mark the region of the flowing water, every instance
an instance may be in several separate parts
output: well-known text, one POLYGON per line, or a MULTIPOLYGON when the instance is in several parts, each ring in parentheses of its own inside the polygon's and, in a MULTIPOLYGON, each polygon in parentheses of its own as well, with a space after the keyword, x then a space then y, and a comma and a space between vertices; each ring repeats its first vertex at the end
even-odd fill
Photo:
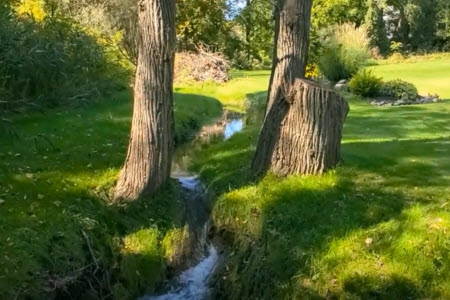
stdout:
POLYGON ((189 173, 187 167, 196 149, 205 145, 229 138, 243 129, 244 123, 243 119, 235 116, 230 116, 225 112, 223 117, 215 124, 203 127, 200 133, 193 142, 178 150, 174 157, 172 173, 172 177, 178 179, 181 185, 186 192, 187 196, 186 211, 187 221, 191 228, 196 240, 196 244, 199 249, 200 256, 195 265, 184 271, 174 279, 170 285, 169 291, 165 294, 156 296, 144 296, 138 300, 199 300, 208 298, 209 292, 209 281, 220 259, 218 251, 214 245, 208 240, 207 233, 209 225, 209 214, 206 203, 205 190, 203 184, 195 174, 189 173))

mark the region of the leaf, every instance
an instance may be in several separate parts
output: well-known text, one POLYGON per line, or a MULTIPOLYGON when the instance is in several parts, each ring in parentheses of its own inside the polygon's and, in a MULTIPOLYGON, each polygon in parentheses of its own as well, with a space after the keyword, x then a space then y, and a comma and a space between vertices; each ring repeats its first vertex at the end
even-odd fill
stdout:
POLYGON ((0 199, 0 200, 0 205, 6 202, 4 201, 6 200, 0 199))
POLYGON ((44 198, 44 195, 40 194, 39 193, 37 197, 40 201, 41 200, 44 198))

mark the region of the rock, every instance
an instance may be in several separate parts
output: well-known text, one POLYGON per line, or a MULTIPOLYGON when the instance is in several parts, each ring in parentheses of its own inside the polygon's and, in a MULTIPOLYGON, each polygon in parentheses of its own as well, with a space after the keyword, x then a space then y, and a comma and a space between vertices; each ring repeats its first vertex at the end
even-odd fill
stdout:
POLYGON ((347 84, 343 84, 339 83, 334 86, 334 87, 336 91, 341 92, 349 92, 349 88, 347 84))
POLYGON ((433 98, 432 101, 434 103, 440 102, 440 99, 438 98, 433 98))

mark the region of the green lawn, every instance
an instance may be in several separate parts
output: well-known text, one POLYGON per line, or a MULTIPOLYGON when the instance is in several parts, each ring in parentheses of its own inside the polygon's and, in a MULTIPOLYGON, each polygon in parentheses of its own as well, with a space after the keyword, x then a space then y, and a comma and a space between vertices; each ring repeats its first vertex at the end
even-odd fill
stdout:
MULTIPOLYGON (((213 213, 216 230, 231 247, 223 269, 217 279, 218 297, 237 299, 292 299, 315 298, 372 299, 417 299, 421 298, 450 299, 450 148, 449 101, 438 104, 403 107, 374 107, 355 97, 347 96, 352 110, 345 125, 342 150, 343 162, 339 168, 323 176, 292 176, 283 180, 270 175, 259 182, 253 182, 248 172, 259 130, 259 124, 249 125, 243 132, 220 144, 209 147, 195 158, 193 168, 198 171, 211 190, 216 190, 218 197, 213 213)), ((450 68, 446 68, 445 62, 435 62, 435 66, 441 65, 442 69, 434 70, 439 79, 450 76, 450 68)), ((377 66, 377 72, 389 68, 403 70, 410 65, 377 66)), ((438 86, 432 91, 446 96, 447 86, 438 86)), ((265 101, 265 95, 261 92, 253 101, 265 101)), ((419 71, 413 69, 409 72, 418 78, 419 71)), ((421 70, 423 63, 417 63, 416 67, 421 70)))
MULTIPOLYGON (((131 120, 131 105, 129 92, 106 99, 101 103, 78 109, 65 109, 16 117, 8 130, 2 130, 0 134, 0 253, 0 299, 48 299, 50 295, 64 297, 89 297, 91 284, 98 291, 103 286, 105 295, 111 286, 117 299, 138 297, 145 289, 151 293, 165 277, 166 268, 164 261, 171 250, 171 242, 183 229, 183 210, 177 188, 172 183, 154 199, 136 203, 124 209, 109 204, 109 195, 125 157, 131 120), (92 255, 88 245, 94 250, 92 255), (94 265, 94 255, 98 262, 94 265)), ((175 94, 176 142, 185 142, 204 124, 212 121, 221 115, 222 108, 220 102, 215 99, 197 95, 175 94)))
POLYGON ((385 80, 401 79, 412 83, 416 85, 420 94, 425 95, 438 93, 441 99, 450 99, 450 56, 444 56, 443 58, 436 60, 426 60, 415 62, 411 62, 392 64, 385 64, 373 67, 372 68, 375 74, 382 77, 385 80))
MULTIPOLYGON (((260 182, 252 182, 247 172, 260 126, 251 117, 246 129, 225 142, 204 149, 196 156, 192 167, 200 173, 205 182, 218 196, 213 215, 216 228, 233 249, 219 280, 219 292, 235 298, 312 297, 336 296, 350 298, 450 298, 450 213, 449 209, 450 145, 448 118, 450 102, 406 107, 373 107, 355 98, 350 98, 351 110, 344 132, 342 167, 321 177, 292 177, 279 179, 269 175, 260 182)), ((177 238, 183 230, 182 203, 175 185, 171 183, 154 199, 139 202, 126 208, 117 207, 109 203, 109 194, 125 156, 131 118, 130 95, 123 93, 86 108, 52 111, 16 117, 10 129, 0 131, 0 299, 18 298, 45 299, 50 295, 62 297, 82 295, 89 298, 91 287, 111 287, 116 299, 134 298, 145 290, 153 292, 167 273, 166 263, 177 244, 177 238)), ((233 81, 221 85, 209 84, 177 87, 175 110, 177 143, 186 142, 202 124, 210 122, 221 114, 221 106, 240 111, 264 104, 269 71, 235 72, 233 81)), ((448 98, 447 85, 433 91, 448 98)), ((405 68, 404 64, 396 64, 395 69, 405 68)), ((440 78, 449 77, 449 68, 440 78)))

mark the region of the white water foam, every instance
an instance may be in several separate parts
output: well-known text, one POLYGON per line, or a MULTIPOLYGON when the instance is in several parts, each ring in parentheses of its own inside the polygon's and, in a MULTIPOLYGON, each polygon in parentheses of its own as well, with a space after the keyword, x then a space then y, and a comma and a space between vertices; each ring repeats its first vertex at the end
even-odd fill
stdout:
POLYGON ((137 299, 140 300, 196 300, 205 299, 208 295, 209 291, 208 284, 209 279, 214 270, 217 265, 219 258, 218 252, 214 246, 210 246, 208 253, 197 265, 185 271, 179 275, 173 288, 166 294, 158 296, 147 296, 137 299))

